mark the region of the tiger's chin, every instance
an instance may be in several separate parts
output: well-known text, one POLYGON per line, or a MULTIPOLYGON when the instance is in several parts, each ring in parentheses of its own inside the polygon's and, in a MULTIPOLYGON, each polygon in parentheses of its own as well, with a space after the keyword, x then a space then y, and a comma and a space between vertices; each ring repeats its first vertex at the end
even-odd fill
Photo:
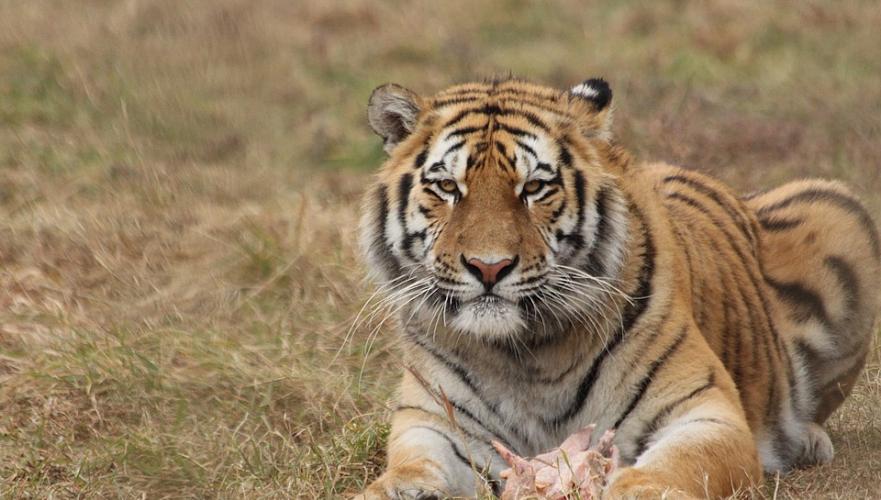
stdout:
POLYGON ((507 300, 495 296, 488 297, 482 296, 461 304, 457 314, 452 320, 451 326, 454 330, 488 340, 497 340, 509 338, 524 330, 526 325, 521 309, 515 304, 507 300))

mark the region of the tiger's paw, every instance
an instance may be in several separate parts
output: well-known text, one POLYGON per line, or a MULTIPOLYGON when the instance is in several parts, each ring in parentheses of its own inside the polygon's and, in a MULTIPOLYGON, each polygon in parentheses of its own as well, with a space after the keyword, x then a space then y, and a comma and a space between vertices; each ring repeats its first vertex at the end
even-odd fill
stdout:
POLYGON ((807 425, 807 430, 803 444, 803 451, 801 459, 801 464, 806 466, 823 464, 831 461, 834 456, 834 447, 826 431, 820 425, 813 423, 807 425))
POLYGON ((353 497, 353 500, 439 500, 448 497, 439 491, 431 491, 416 487, 405 488, 378 489, 369 488, 360 494, 353 497))
POLYGON ((360 494, 355 496, 353 500, 440 500, 449 496, 445 491, 444 480, 428 468, 409 465, 388 470, 378 478, 360 494))
POLYGON ((603 499, 646 500, 664 499, 669 500, 692 500, 696 498, 682 491, 669 486, 662 478, 650 473, 631 467, 621 469, 611 478, 610 483, 603 495, 603 499))

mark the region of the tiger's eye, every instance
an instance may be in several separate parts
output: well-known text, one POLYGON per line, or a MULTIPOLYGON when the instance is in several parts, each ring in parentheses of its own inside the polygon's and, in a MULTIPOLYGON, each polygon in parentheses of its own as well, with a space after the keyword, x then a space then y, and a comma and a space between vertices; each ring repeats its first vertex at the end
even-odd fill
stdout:
POLYGON ((445 179, 438 182, 439 188, 444 192, 452 194, 458 191, 457 183, 454 181, 449 179, 445 179))
POLYGON ((522 190, 525 194, 529 195, 537 193, 543 186, 543 181, 537 180, 533 180, 526 182, 523 186, 522 190))

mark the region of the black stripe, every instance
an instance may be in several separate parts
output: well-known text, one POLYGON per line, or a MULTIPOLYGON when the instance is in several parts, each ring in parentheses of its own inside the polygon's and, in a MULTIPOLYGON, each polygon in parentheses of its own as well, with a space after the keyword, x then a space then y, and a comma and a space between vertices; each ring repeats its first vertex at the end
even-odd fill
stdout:
POLYGON ((460 136, 465 135, 484 130, 485 127, 481 126, 472 126, 470 127, 462 127, 454 130, 447 133, 446 138, 447 139, 460 136))
POLYGON ((676 351, 686 337, 688 329, 687 326, 682 328, 676 339, 663 353, 660 357, 652 362, 646 375, 642 378, 637 386, 637 391, 631 399, 625 410, 619 417, 613 425, 612 429, 618 429, 636 407, 644 396, 654 377, 658 371, 676 351))
POLYGON ((556 173, 552 167, 548 163, 542 162, 537 162, 535 169, 535 171, 543 170, 553 175, 554 174, 556 173))
POLYGON ((518 108, 521 109, 526 106, 531 107, 546 113, 551 113, 560 117, 571 119, 573 117, 551 104, 535 101, 530 101, 519 99, 507 99, 503 97, 499 99, 503 104, 508 105, 512 104, 518 108))
POLYGON ((467 386, 472 393, 493 413, 497 415, 497 409, 496 405, 485 401, 482 396, 471 376, 464 367, 444 357, 431 346, 426 343, 416 335, 408 331, 408 337, 420 347, 429 353, 438 361, 448 369, 458 376, 462 383, 467 386))
MULTIPOLYGON (((729 332, 733 339, 734 343, 734 349, 731 358, 731 366, 725 365, 730 371, 736 387, 742 387, 743 379, 743 361, 741 357, 743 349, 743 343, 744 337, 742 334, 742 327, 736 331, 729 332)), ((748 302, 744 299, 744 303, 748 302)), ((749 310, 748 305, 746 310, 749 310)))
MULTIPOLYGON (((466 369, 462 366, 446 358, 433 347, 426 343, 411 331, 406 331, 408 338, 432 356, 436 360, 456 375, 465 386, 473 393, 474 397, 488 409, 490 413, 502 422, 507 421, 499 414, 497 404, 487 401, 466 369)), ((513 433, 515 438, 523 443, 530 444, 529 439, 516 427, 511 427, 509 430, 513 433)), ((483 422, 477 419, 463 407, 457 406, 456 408, 466 414, 471 416, 471 418, 485 426, 483 422)), ((492 432, 499 434, 496 430, 492 432)), ((507 438, 506 442, 511 442, 507 438)))
POLYGON ((649 422, 636 442, 637 446, 636 458, 642 455, 646 448, 648 442, 660 428, 662 421, 671 415, 676 408, 710 389, 715 386, 715 375, 712 371, 708 377, 706 382, 687 394, 664 406, 649 422))
POLYGON ((520 137, 525 137, 536 138, 536 135, 528 131, 509 125, 502 123, 496 120, 493 125, 495 130, 501 130, 506 132, 512 135, 520 137))
POLYGON ((571 153, 563 140, 558 140, 559 156, 558 160, 561 165, 565 167, 571 167, 573 162, 573 158, 571 153))
POLYGON ((552 100, 557 98, 556 92, 546 92, 539 89, 533 89, 511 86, 528 82, 514 78, 509 78, 502 81, 496 81, 492 90, 493 96, 502 98, 508 96, 533 98, 542 101, 552 100))
POLYGON ((723 225, 706 206, 689 196, 679 192, 667 192, 665 195, 667 199, 677 200, 683 202, 707 216, 711 220, 712 224, 718 228, 727 238, 729 243, 732 247, 736 246, 735 240, 732 234, 725 230, 723 225))
POLYGON ((463 97, 444 99, 439 100, 432 102, 432 108, 437 109, 445 107, 452 105, 474 102, 478 101, 485 98, 485 96, 475 96, 473 97, 463 97))
POLYGON ((530 382, 548 385, 557 385, 577 368, 581 363, 583 356, 578 355, 572 363, 564 370, 557 375, 531 379, 530 382))
POLYGON ((757 240, 748 219, 744 215, 742 211, 731 205, 728 201, 723 199, 719 192, 692 178, 682 175, 674 175, 663 178, 663 182, 676 182, 687 185, 709 198, 723 209, 745 236, 749 239, 752 244, 756 244, 757 240))
POLYGON ((470 114, 478 112, 479 108, 468 108, 460 111, 440 128, 445 129, 458 123, 470 114))
POLYGON ((444 97, 451 96, 458 96, 470 94, 478 94, 487 95, 493 88, 495 84, 491 85, 487 83, 467 83, 460 87, 458 86, 455 88, 444 90, 440 95, 444 97))
POLYGON ((443 153, 442 157, 444 157, 444 158, 450 154, 460 149, 465 145, 466 141, 462 140, 452 145, 443 153))
POLYGON ((547 189, 545 193, 540 197, 539 198, 534 200, 534 203, 539 203, 545 200, 551 196, 552 196, 560 191, 560 189, 555 187, 552 187, 547 189))
POLYGON ((512 286, 522 286, 531 284, 542 280, 546 278, 547 273, 545 273, 522 279, 519 281, 512 284, 512 286))
POLYGON ((723 344, 721 358, 723 365, 727 370, 731 362, 731 357, 732 339, 740 334, 739 324, 732 324, 734 323, 731 312, 731 304, 726 300, 722 300, 723 316, 723 323, 725 326, 722 339, 723 344))
POLYGON ((406 430, 417 429, 422 429, 431 431, 443 437, 449 444, 455 456, 469 469, 475 469, 479 472, 486 483, 491 486, 495 495, 496 491, 501 489, 501 485, 500 481, 494 479, 489 475, 487 466, 480 467, 467 458, 450 436, 443 432, 430 426, 420 425, 411 426, 406 430))
POLYGON ((829 316, 822 298, 815 292, 809 289, 800 283, 794 282, 784 282, 775 280, 769 276, 765 276, 765 280, 777 293, 780 298, 792 307, 792 319, 800 323, 805 322, 812 318, 816 318, 827 328, 832 328, 832 322, 829 316))
POLYGON ((391 276, 399 276, 404 273, 398 260, 392 252, 391 248, 386 239, 387 221, 389 214, 388 198, 386 186, 382 185, 378 185, 376 189, 376 198, 375 205, 378 207, 376 221, 376 232, 370 246, 387 273, 391 276))
POLYGON ((549 220, 549 224, 555 224, 566 209, 568 205, 567 203, 567 199, 565 196, 561 198, 560 206, 555 210, 551 214, 549 220))
POLYGON ((567 409, 560 415, 550 420, 544 420, 546 426, 558 427, 580 412, 591 391, 605 360, 621 342, 626 334, 636 323, 648 307, 652 293, 655 268, 655 247, 652 234, 648 227, 645 217, 635 205, 630 205, 635 217, 640 220, 644 240, 643 263, 636 294, 625 310, 622 316, 622 326, 600 351, 580 382, 575 396, 567 409))
POLYGON ((742 311, 733 304, 735 299, 729 300, 723 299, 725 315, 725 351, 721 362, 730 373, 736 387, 743 387, 743 361, 741 354, 743 341, 746 336, 741 318, 748 317, 753 323, 753 317, 739 282, 736 286, 737 295, 736 302, 738 306, 742 303, 744 307, 742 311))
POLYGON ((536 114, 529 111, 523 110, 507 110, 505 114, 515 116, 521 116, 525 118, 530 124, 538 128, 543 130, 544 132, 549 133, 550 129, 536 114))
POLYGON ((539 160, 537 154, 533 148, 526 144, 521 141, 517 140, 516 142, 517 146, 521 148, 534 158, 537 162, 539 160))
POLYGON ((503 143, 498 141, 494 141, 494 145, 496 149, 499 153, 505 164, 505 167, 512 171, 516 171, 516 156, 510 157, 508 155, 507 149, 503 143))
POLYGON ((481 113, 488 115, 497 115, 503 112, 502 108, 496 103, 486 103, 480 110, 481 113))
POLYGON ((450 445, 456 457, 460 460, 470 469, 472 465, 471 461, 461 452, 455 442, 445 433, 432 427, 424 425, 415 425, 408 428, 407 430, 418 429, 422 429, 431 431, 444 438, 450 445))
POLYGON ((577 220, 575 226, 569 234, 558 232, 558 239, 564 239, 575 248, 576 251, 581 249, 584 244, 584 235, 581 234, 585 219, 586 202, 585 187, 585 182, 583 174, 578 170, 574 170, 574 186, 576 197, 577 220))
POLYGON ((638 290, 632 298, 632 302, 628 306, 623 316, 624 330, 630 330, 648 307, 650 299, 652 295, 653 286, 652 282, 655 270, 655 265, 656 249, 653 235, 647 224, 645 217, 638 208, 632 205, 632 209, 636 214, 643 228, 643 268, 640 277, 638 290))
POLYGON ((494 115, 513 116, 521 117, 525 119, 532 125, 546 132, 550 132, 550 128, 534 113, 523 109, 503 108, 496 105, 487 104, 483 106, 466 109, 459 112, 441 127, 446 128, 455 125, 470 115, 479 115, 490 116, 494 115))
MULTIPOLYGON (((845 304, 846 312, 842 314, 842 321, 852 318, 858 313, 859 301, 859 285, 858 278, 852 267, 843 258, 836 256, 827 256, 823 263, 834 272, 845 295, 845 304)), ((861 347, 861 343, 856 343, 856 349, 849 349, 830 355, 824 355, 803 340, 797 340, 794 345, 797 353, 809 367, 808 373, 815 382, 817 378, 811 374, 818 373, 822 362, 836 361, 849 358, 861 347)), ((828 322, 825 326, 833 331, 843 328, 840 324, 834 326, 831 319, 827 317, 828 322)))
POLYGON ((863 205, 857 200, 838 192, 816 188, 809 188, 777 202, 762 207, 757 210, 757 215, 762 215, 799 203, 805 202, 809 203, 823 201, 831 203, 851 214, 856 216, 869 237, 873 254, 877 260, 881 257, 881 242, 875 224, 863 205))
POLYGON ((412 188, 413 180, 413 175, 408 173, 401 176, 398 186, 398 219, 402 229, 403 229, 406 234, 406 213, 409 202, 409 195, 412 188))
POLYGON ((801 226, 804 222, 804 219, 799 218, 793 219, 780 218, 775 216, 765 217, 759 219, 759 222, 763 229, 773 232, 785 231, 791 229, 801 226))
POLYGON ((504 97, 509 94, 512 96, 521 97, 527 97, 537 99, 541 101, 551 100, 555 98, 555 93, 551 92, 544 92, 538 89, 531 89, 511 86, 511 84, 527 83, 525 81, 514 78, 515 79, 508 79, 496 83, 503 86, 502 88, 494 87, 493 91, 493 95, 499 97, 504 97))
POLYGON ((427 187, 423 187, 423 192, 432 196, 436 198, 440 201, 444 203, 446 203, 447 200, 442 197, 433 190, 427 187))
POLYGON ((603 187, 598 192, 595 198, 595 204, 598 220, 597 227, 595 231, 593 244, 591 249, 587 256, 587 263, 585 267, 585 271, 592 276, 606 276, 607 272, 605 264, 599 257, 599 253, 605 246, 611 236, 608 218, 609 188, 603 187))
POLYGON ((417 170, 422 167, 427 159, 428 151, 427 147, 419 152, 415 158, 414 162, 414 166, 417 170))
POLYGON ((833 255, 829 255, 824 260, 824 264, 834 272, 845 295, 845 299, 846 307, 850 313, 856 313, 860 303, 859 292, 859 279, 853 268, 844 258, 833 255))
MULTIPOLYGON (((430 411, 422 406, 414 405, 397 405, 394 410, 395 413, 402 411, 417 411, 433 417, 439 418, 443 421, 447 421, 449 417, 430 411)), ((490 443, 483 438, 476 435, 467 429, 459 425, 456 430, 460 431, 468 436, 471 440, 482 444, 489 445, 490 443)), ((490 433, 495 440, 502 440, 497 435, 490 433)), ((473 417, 468 417, 473 420, 473 417)))
MULTIPOLYGON (((670 315, 671 309, 668 308, 665 312, 663 317, 655 324, 651 330, 647 331, 645 338, 634 339, 632 342, 639 340, 641 344, 631 358, 640 360, 645 356, 647 351, 655 345, 655 341, 665 330, 662 325, 666 325, 670 315)), ((619 389, 624 386, 626 380, 622 379, 618 386, 619 389)))
MULTIPOLYGON (((477 424, 479 428, 491 436, 491 438, 501 442, 507 443, 509 441, 500 434, 489 429, 484 426, 483 422, 475 418, 473 414, 458 403, 448 399, 449 403, 459 412, 466 416, 473 422, 477 424)), ((428 415, 436 417, 444 421, 448 420, 447 416, 435 413, 421 406, 415 405, 396 405, 395 412, 407 410, 419 411, 428 415)), ((463 426, 454 421, 457 425, 457 430, 463 432, 474 442, 491 447, 490 442, 486 440, 485 436, 478 436, 463 426)))
POLYGON ((401 176, 398 186, 398 204, 397 215, 403 237, 401 244, 404 255, 412 261, 418 260, 412 252, 412 245, 415 238, 425 238, 425 231, 419 231, 412 234, 408 228, 406 219, 410 193, 413 183, 413 178, 412 174, 408 173, 401 176))
POLYGON ((702 307, 705 299, 702 295, 703 289, 701 281, 694 273, 695 266, 689 242, 685 238, 679 225, 680 221, 674 219, 670 221, 674 236, 685 257, 685 263, 687 267, 687 273, 690 279, 692 300, 693 305, 699 312, 698 325, 701 329, 706 326, 706 319, 707 307, 702 307))

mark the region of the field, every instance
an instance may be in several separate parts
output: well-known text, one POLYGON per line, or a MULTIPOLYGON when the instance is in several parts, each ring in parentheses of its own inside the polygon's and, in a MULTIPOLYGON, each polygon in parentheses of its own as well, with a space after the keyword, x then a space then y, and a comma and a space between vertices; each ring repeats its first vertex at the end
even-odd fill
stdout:
MULTIPOLYGON (((615 134, 639 158, 666 160, 712 173, 746 191, 805 176, 835 177, 851 183, 878 216, 881 212, 881 4, 875 1, 590 1, 409 2, 354 0, 240 0, 0 1, 0 498, 335 497, 353 493, 376 475, 382 464, 389 400, 401 369, 390 321, 376 317, 349 332, 355 316, 371 292, 357 253, 354 230, 359 196, 384 154, 365 122, 366 100, 373 87, 391 80, 425 93, 465 80, 511 73, 563 88, 598 74, 611 81, 617 99, 615 134)), ((830 465, 771 478, 752 495, 761 498, 868 498, 881 496, 881 353, 876 349, 852 397, 828 424, 838 455, 830 465)))

